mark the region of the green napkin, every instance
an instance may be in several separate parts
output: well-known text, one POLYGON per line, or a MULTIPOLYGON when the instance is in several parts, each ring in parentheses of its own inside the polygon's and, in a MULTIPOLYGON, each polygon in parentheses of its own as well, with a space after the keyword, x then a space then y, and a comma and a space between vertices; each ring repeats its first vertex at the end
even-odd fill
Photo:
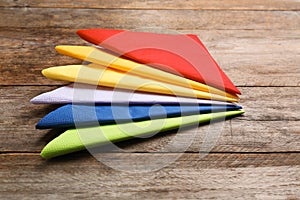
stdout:
POLYGON ((194 125, 199 123, 203 123, 208 122, 215 119, 221 119, 225 117, 230 117, 242 114, 245 112, 242 110, 238 110, 236 111, 232 111, 215 113, 192 115, 188 116, 160 119, 150 120, 138 122, 119 124, 108 125, 75 129, 68 130, 47 144, 42 151, 41 154, 42 157, 47 159, 66 154, 86 149, 87 146, 88 148, 106 144, 110 142, 116 142, 126 140, 131 138, 153 133, 158 132, 170 130, 185 126, 194 125))

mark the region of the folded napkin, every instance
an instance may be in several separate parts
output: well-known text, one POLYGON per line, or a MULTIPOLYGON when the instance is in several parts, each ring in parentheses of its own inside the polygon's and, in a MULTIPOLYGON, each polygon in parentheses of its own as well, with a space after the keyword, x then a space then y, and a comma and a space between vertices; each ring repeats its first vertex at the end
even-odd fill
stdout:
POLYGON ((245 111, 241 110, 233 111, 214 113, 205 114, 171 118, 150 120, 138 122, 119 124, 108 125, 92 127, 85 128, 73 129, 68 130, 54 139, 45 146, 41 153, 42 157, 47 159, 66 154, 105 144, 112 142, 116 142, 144 135, 151 134, 155 133, 159 131, 165 131, 187 126, 208 122, 213 119, 221 119, 225 117, 230 117, 242 114, 245 111))
MULTIPOLYGON (((83 60, 109 67, 115 69, 138 76, 144 77, 150 79, 168 83, 205 92, 207 92, 224 96, 229 96, 227 97, 238 99, 238 95, 226 93, 222 90, 214 88, 204 84, 188 79, 182 77, 177 75, 160 70, 128 60, 117 57, 102 50, 89 46, 56 46, 56 49, 59 53, 77 58, 83 60)), ((217 75, 215 78, 218 79, 217 75)))
POLYGON ((136 76, 131 75, 95 64, 89 64, 88 66, 84 65, 75 65, 63 66, 47 68, 42 71, 43 75, 51 79, 90 84, 118 88, 134 90, 154 93, 165 94, 196 98, 211 99, 215 100, 235 102, 238 99, 235 99, 218 95, 191 89, 179 86, 161 82, 136 76))
POLYGON ((35 127, 39 129, 52 128, 70 128, 84 126, 93 126, 101 124, 123 123, 128 122, 155 119, 169 117, 174 117, 207 113, 212 112, 223 112, 233 110, 238 110, 242 108, 239 106, 217 106, 181 105, 183 106, 175 105, 131 105, 127 106, 119 105, 98 105, 94 106, 86 105, 77 105, 67 104, 51 112, 41 119, 35 127))
POLYGON ((178 73, 187 78, 219 88, 223 90, 225 88, 227 92, 240 94, 240 92, 221 69, 205 47, 196 35, 163 34, 140 32, 135 32, 120 30, 96 29, 91 29, 87 30, 81 30, 77 31, 78 35, 85 40, 113 51, 139 62, 153 65, 155 67, 173 73, 178 73))
POLYGON ((76 85, 72 84, 58 88, 54 90, 41 94, 33 98, 30 102, 36 104, 58 104, 79 103, 118 104, 178 104, 194 104, 217 105, 235 105, 235 104, 227 102, 199 99, 182 97, 178 97, 167 95, 154 94, 141 92, 133 92, 128 90, 122 89, 117 89, 106 87, 96 87, 92 85, 76 83, 76 85))

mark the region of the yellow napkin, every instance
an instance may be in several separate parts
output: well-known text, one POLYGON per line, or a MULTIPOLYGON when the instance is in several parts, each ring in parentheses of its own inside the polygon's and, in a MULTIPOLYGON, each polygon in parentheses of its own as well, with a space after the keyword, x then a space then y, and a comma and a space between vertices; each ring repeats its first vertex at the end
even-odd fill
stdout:
POLYGON ((48 78, 58 80, 68 81, 73 82, 77 82, 110 87, 127 89, 147 92, 164 94, 187 97, 209 99, 216 100, 234 102, 238 100, 231 98, 218 95, 196 90, 189 89, 184 87, 161 82, 154 80, 149 79, 124 73, 123 72, 104 67, 100 65, 94 64, 87 65, 74 65, 54 67, 49 68, 42 71, 42 74, 48 78))
POLYGON ((201 91, 207 92, 224 96, 238 100, 240 98, 234 94, 230 94, 223 91, 207 85, 176 75, 160 70, 129 60, 123 59, 91 46, 56 46, 56 49, 59 53, 73 57, 83 60, 95 63, 109 67, 136 75, 159 81, 165 82, 201 91))

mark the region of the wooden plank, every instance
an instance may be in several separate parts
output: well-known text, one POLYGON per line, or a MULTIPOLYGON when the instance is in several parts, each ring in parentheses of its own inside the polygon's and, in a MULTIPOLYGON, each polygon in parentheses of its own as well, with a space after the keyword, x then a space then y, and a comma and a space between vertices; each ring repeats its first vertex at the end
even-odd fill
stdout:
MULTIPOLYGON (((180 33, 193 33, 198 35, 204 43, 225 72, 233 81, 238 86, 300 86, 299 76, 300 74, 300 69, 298 65, 300 61, 300 52, 298 47, 300 44, 300 30, 294 30, 289 31, 281 30, 226 30, 222 31, 210 30, 184 30, 180 33)), ((76 64, 80 64, 81 61, 60 55, 54 51, 55 45, 63 44, 78 45, 87 45, 87 43, 78 38, 75 33, 76 29, 33 29, 9 28, 0 31, 1 38, 0 51, 0 72, 3 76, 0 77, 0 85, 58 85, 62 82, 48 80, 41 75, 40 71, 47 67, 59 65, 76 64)))
POLYGON ((157 10, 164 9, 174 9, 207 10, 205 9, 216 10, 281 10, 299 10, 300 8, 299 2, 292 0, 267 0, 263 1, 257 0, 242 0, 238 1, 232 0, 213 0, 207 1, 191 0, 187 1, 173 0, 162 1, 156 0, 145 1, 135 0, 105 0, 100 2, 97 0, 86 0, 82 1, 72 0, 61 0, 59 3, 55 0, 46 1, 36 0, 21 0, 17 1, 5 0, 0 1, 0 7, 27 7, 50 8, 91 8, 112 9, 110 8, 119 9, 153 9, 157 10))
MULTIPOLYGON (((299 101, 297 98, 300 91, 300 87, 282 87, 284 88, 276 87, 241 87, 242 94, 240 104, 243 106, 247 113, 240 119, 250 121, 300 121, 300 116, 298 112, 296 112, 299 108, 299 101), (285 95, 279 96, 280 93, 285 95), (263 111, 264 112, 258 112, 256 111, 263 111)), ((30 105, 29 100, 38 94, 44 92, 48 91, 56 87, 46 87, 24 86, 11 86, 9 87, 0 87, 0 92, 1 102, 2 106, 6 108, 7 112, 7 116, 16 117, 16 113, 12 112, 17 107, 25 114, 27 108, 34 109, 34 110, 43 109, 50 106, 44 105, 30 105)), ((48 111, 45 110, 41 112, 48 111)))
POLYGON ((1 76, 0 81, 4 85, 21 85, 26 84, 33 85, 54 84, 52 85, 66 84, 58 81, 48 80, 42 76, 41 71, 43 69, 51 66, 69 64, 77 64, 81 63, 79 60, 60 55, 55 51, 54 47, 58 44, 62 44, 85 45, 86 43, 79 39, 76 35, 75 30, 61 29, 50 29, 45 30, 41 29, 2 29, 0 35, 0 42, 1 40, 0 49, 0 73, 4 76, 1 76))
POLYGON ((242 119, 247 120, 264 120, 269 121, 274 120, 283 121, 300 120, 300 113, 295 111, 299 109, 299 99, 298 99, 300 92, 300 87, 250 87, 250 88, 246 87, 241 89, 241 93, 242 92, 240 104, 244 106, 244 108, 248 114, 242 119))
POLYGON ((38 28, 40 29, 53 27, 58 28, 87 28, 96 27, 122 29, 131 29, 153 27, 163 27, 169 29, 183 30, 184 29, 226 29, 276 29, 293 30, 298 29, 300 22, 300 17, 297 11, 234 11, 222 10, 218 11, 204 10, 202 11, 192 10, 129 10, 107 9, 102 10, 94 9, 60 9, 50 8, 46 9, 40 8, 0 8, 1 15, 0 22, 0 27, 5 28, 9 27, 38 28), (189 20, 187 21, 187 16, 189 20))
MULTIPOLYGON (((300 177, 299 154, 241 155, 237 154, 223 155, 225 154, 210 155, 200 160, 199 154, 185 154, 172 164, 158 171, 145 173, 129 173, 125 171, 116 171, 84 154, 78 157, 71 156, 46 162, 36 155, 20 155, 0 155, 1 171, 0 170, 1 197, 5 199, 13 199, 20 198, 33 199, 92 198, 111 198, 126 199, 134 197, 138 199, 191 199, 201 198, 206 199, 232 199, 236 198, 249 199, 297 199, 300 194, 300 177)), ((130 156, 134 159, 140 159, 147 160, 149 154, 108 154, 107 157, 118 159, 130 156)), ((120 162, 124 170, 132 171, 135 166, 127 162, 120 162)), ((161 158, 162 154, 156 154, 157 158, 161 158)), ((163 156, 177 156, 172 154, 163 156)))
MULTIPOLYGON (((184 137, 181 141, 176 143, 180 147, 186 147, 188 152, 210 151, 215 152, 288 152, 300 151, 299 143, 300 135, 299 137, 300 126, 298 121, 259 121, 255 122, 235 119, 224 123, 214 124, 210 126, 202 126, 197 129, 193 129, 186 131, 178 132, 184 137), (212 139, 208 141, 204 140, 206 136, 212 139)), ((60 130, 34 130, 34 123, 39 120, 37 119, 31 124, 23 122, 19 123, 18 127, 1 123, 1 152, 40 152, 45 145, 52 139, 64 131, 60 130)), ((162 133, 152 138, 140 139, 136 139, 116 144, 121 148, 127 151, 140 152, 154 152, 161 151, 169 144, 175 140, 177 132, 171 131, 167 133, 162 133)), ((10 119, 14 122, 17 120, 10 119)), ((103 151, 103 148, 98 149, 103 151)))
POLYGON ((1 0, 0 5, 0 109, 0 197, 4 199, 58 199, 73 198, 128 199, 133 197, 141 199, 297 199, 300 195, 300 138, 299 91, 300 87, 299 74, 299 45, 300 5, 298 0, 279 0, 253 1, 245 0, 177 1, 160 1, 156 0, 144 1, 113 0, 107 1, 84 0, 79 2, 69 0, 55 1, 19 0, 15 1, 1 0), (114 170, 96 160, 86 152, 76 153, 47 161, 43 160, 38 154, 44 145, 62 131, 36 131, 33 126, 38 120, 57 106, 39 105, 29 105, 29 99, 38 94, 55 88, 65 83, 47 80, 41 76, 40 70, 48 66, 81 63, 77 60, 58 55, 54 50, 56 44, 86 44, 74 34, 75 29, 96 27, 107 28, 135 29, 146 26, 150 27, 157 26, 179 31, 198 34, 223 69, 238 86, 260 86, 258 87, 240 87, 243 93, 241 103, 246 109, 246 115, 221 123, 185 130, 178 145, 184 145, 195 135, 192 143, 178 160, 164 168, 154 172, 144 173, 127 173, 136 167, 132 161, 144 162, 143 167, 152 167, 160 161, 179 157, 179 153, 166 151, 157 153, 174 139, 176 132, 161 134, 150 139, 136 139, 118 144, 122 149, 139 153, 107 153, 101 154, 126 171, 114 170), (204 146, 213 152, 206 156, 198 153, 204 146), (50 85, 48 86, 19 86, 17 85, 50 85), (155 158, 151 163, 149 158, 155 158))
MULTIPOLYGON (((177 144, 182 145, 189 146, 188 151, 199 152, 201 147, 208 147, 213 146, 212 152, 271 152, 300 151, 300 122, 299 108, 298 96, 300 91, 300 87, 291 87, 279 88, 275 87, 267 88, 262 87, 252 88, 245 87, 241 88, 243 93, 241 104, 246 110, 245 115, 223 123, 218 123, 207 126, 202 126, 197 129, 194 128, 180 133, 185 137, 177 144), (212 137, 211 142, 204 141, 206 137, 212 137), (277 96, 281 93, 285 95, 277 96), (187 145, 192 141, 192 145, 187 145)), ((45 144, 63 131, 61 130, 35 130, 34 126, 44 115, 58 107, 53 105, 33 105, 29 103, 30 98, 57 87, 38 86, 11 86, 9 87, 0 87, 0 106, 3 114, 0 117, 0 151, 5 152, 9 152, 14 151, 19 152, 23 151, 38 152, 42 149, 45 144)), ((118 144, 123 148, 132 151, 144 152, 158 151, 172 141, 176 135, 176 131, 165 134, 161 134, 156 137, 149 139, 138 139, 118 144)))

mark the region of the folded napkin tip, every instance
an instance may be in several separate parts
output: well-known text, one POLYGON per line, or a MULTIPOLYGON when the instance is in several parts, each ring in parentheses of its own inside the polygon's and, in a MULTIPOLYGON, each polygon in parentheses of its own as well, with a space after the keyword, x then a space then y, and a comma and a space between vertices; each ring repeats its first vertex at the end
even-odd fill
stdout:
POLYGON ((89 34, 91 30, 77 30, 76 33, 81 39, 82 37, 82 39, 94 44, 98 45, 100 43, 99 41, 94 39, 94 38, 89 35, 91 34, 89 34))
POLYGON ((47 129, 42 126, 40 126, 40 122, 39 122, 35 125, 35 129, 47 129))
POLYGON ((237 105, 236 108, 240 110, 243 110, 243 107, 239 105, 237 105))
POLYGON ((44 98, 43 99, 44 94, 39 94, 41 95, 38 95, 32 98, 32 100, 31 98, 29 102, 32 104, 41 104, 45 102, 43 102, 44 98))
POLYGON ((84 33, 89 30, 81 29, 81 30, 77 30, 76 33, 79 37, 84 38, 86 34, 84 33))
POLYGON ((40 154, 40 156, 44 159, 48 160, 55 157, 60 156, 52 153, 49 153, 49 149, 48 151, 47 146, 43 148, 40 154))
POLYGON ((60 77, 64 75, 63 74, 62 71, 66 68, 63 66, 59 66, 55 67, 52 67, 44 69, 41 71, 42 75, 46 77, 47 78, 55 80, 60 80, 59 76, 60 77), (61 70, 58 70, 59 69, 61 70))
POLYGON ((55 49, 58 53, 63 54, 65 53, 63 52, 66 52, 68 48, 68 46, 60 45, 59 46, 55 46, 55 49))
POLYGON ((52 157, 50 156, 49 156, 47 148, 47 144, 42 150, 40 154, 40 156, 44 159, 49 159, 52 157))
POLYGON ((240 113, 242 116, 245 112, 245 110, 244 109, 240 109, 240 113))
POLYGON ((48 69, 43 69, 41 72, 43 76, 47 77, 48 74, 51 74, 51 70, 52 72, 51 68, 46 68, 48 69))
POLYGON ((33 104, 37 104, 37 101, 35 96, 34 98, 30 99, 30 103, 33 104))

